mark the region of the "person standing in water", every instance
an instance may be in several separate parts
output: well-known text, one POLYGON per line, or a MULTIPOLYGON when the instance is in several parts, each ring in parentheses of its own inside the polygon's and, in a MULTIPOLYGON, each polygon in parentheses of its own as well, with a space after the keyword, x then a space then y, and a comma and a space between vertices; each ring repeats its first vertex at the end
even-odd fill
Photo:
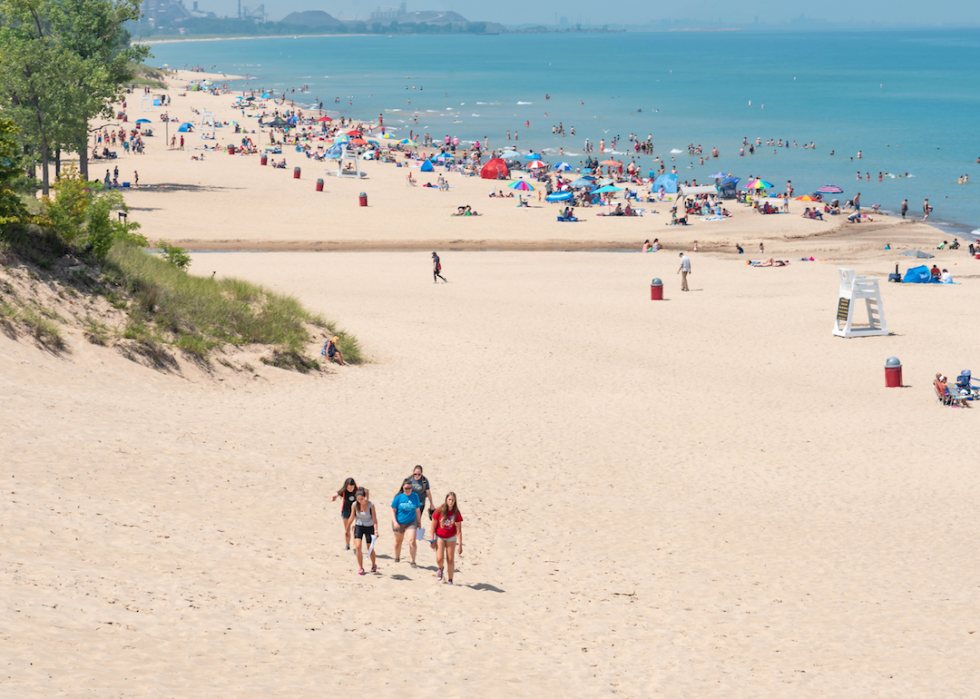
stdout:
POLYGON ((925 198, 923 206, 923 210, 924 216, 923 221, 928 220, 930 214, 933 208, 929 204, 929 198, 925 198))
POLYGON ((438 580, 443 580, 443 566, 444 560, 448 567, 446 582, 452 586, 455 569, 455 555, 457 551, 462 555, 462 539, 461 526, 463 518, 458 508, 455 493, 451 492, 446 497, 444 502, 433 514, 432 525, 434 530, 430 540, 430 547, 436 550, 438 572, 436 576, 438 580))
POLYGON ((904 199, 901 205, 901 215, 903 219, 906 217, 906 214, 908 210, 908 200, 904 199))
POLYGON ((370 572, 377 573, 376 556, 374 549, 374 540, 379 534, 377 523, 378 522, 374 504, 367 499, 367 491, 363 488, 358 488, 355 493, 356 501, 347 522, 348 531, 352 523, 354 527, 354 537, 356 553, 359 569, 359 575, 365 575, 363 563, 363 539, 367 536, 372 567, 370 572))
POLYGON ((353 506, 356 501, 356 492, 357 488, 355 480, 351 477, 345 480, 343 485, 331 499, 332 502, 338 498, 342 498, 342 510, 341 514, 344 526, 345 550, 350 550, 350 528, 351 524, 349 520, 353 506))
POLYGON ((433 278, 434 284, 438 284, 438 279, 442 279, 444 283, 449 283, 441 274, 441 262, 439 257, 436 252, 432 252, 433 274, 433 278))

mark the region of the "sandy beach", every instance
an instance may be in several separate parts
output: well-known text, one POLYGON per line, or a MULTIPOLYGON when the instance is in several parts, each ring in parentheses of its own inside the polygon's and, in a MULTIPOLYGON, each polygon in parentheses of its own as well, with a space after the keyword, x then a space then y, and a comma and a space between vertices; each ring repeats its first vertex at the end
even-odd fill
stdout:
MULTIPOLYGON (((161 374, 69 333, 70 352, 58 356, 0 333, 0 424, 3 428, 0 588, 5 623, 0 634, 3 697, 317 697, 366 692, 413 697, 969 697, 978 683, 980 491, 968 449, 977 411, 940 407, 930 386, 936 371, 953 377, 976 356, 971 309, 980 305, 980 264, 961 251, 933 251, 959 285, 886 285, 903 248, 935 248, 944 235, 929 226, 884 219, 855 227, 737 210, 731 220, 672 229, 662 204, 657 215, 558 225, 552 207, 517 209, 512 201, 486 198, 494 183, 452 175, 450 194, 407 187, 401 169, 366 163, 371 179, 314 189, 316 170, 302 160, 303 177, 259 166, 257 157, 166 152, 153 137, 149 154, 120 159, 120 170, 140 169, 140 189, 125 194, 147 237, 215 251, 193 254, 192 273, 245 278, 293 295, 357 335, 370 362, 309 377, 276 369, 161 374), (417 570, 394 561, 387 506, 414 464, 423 464, 438 503, 452 489, 465 517, 465 546, 453 588, 436 582, 434 556, 423 546, 417 570), (383 519, 378 574, 359 577, 331 496, 349 475, 369 488, 383 519), (832 337, 839 266, 880 279, 890 336, 848 340, 832 337), (680 292, 678 253, 697 239, 707 246, 692 258, 691 292, 680 292), (884 362, 894 355, 904 364, 904 389, 884 388, 884 362), (787 268, 750 268, 759 242, 787 268), (429 248, 440 250, 448 285, 431 283, 429 248), (620 253, 656 236, 668 246, 659 253, 620 253), (453 219, 448 213, 467 202, 485 216, 453 219), (650 301, 651 278, 665 281, 665 301, 650 301)), ((190 93, 169 110, 183 117, 187 106, 231 99, 190 93)))

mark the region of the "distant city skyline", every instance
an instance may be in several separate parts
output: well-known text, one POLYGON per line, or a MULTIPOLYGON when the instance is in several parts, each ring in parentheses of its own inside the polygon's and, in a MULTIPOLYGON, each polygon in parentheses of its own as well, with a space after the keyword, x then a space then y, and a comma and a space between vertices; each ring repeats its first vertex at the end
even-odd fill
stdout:
MULTIPOLYGON (((750 25, 757 19, 760 24, 783 24, 803 16, 810 20, 837 23, 857 23, 870 26, 973 26, 980 25, 980 3, 975 0, 945 0, 933 4, 924 12, 921 3, 913 0, 825 0, 818 4, 801 0, 758 0, 750 5, 729 0, 698 0, 676 6, 651 3, 647 0, 624 0, 608 5, 582 0, 566 0, 560 3, 528 2, 521 0, 498 0, 492 4, 471 0, 417 0, 408 4, 407 11, 430 10, 452 10, 474 21, 492 21, 507 25, 540 24, 551 25, 562 24, 615 25, 640 26, 665 20, 690 20, 723 26, 750 25)), ((265 0, 265 10, 270 20, 277 21, 294 11, 322 10, 342 20, 365 19, 379 6, 397 7, 400 3, 393 0, 384 3, 373 0, 265 0)), ((219 16, 237 16, 239 0, 198 0, 198 9, 213 12, 219 16)), ((242 0, 242 6, 252 8, 261 4, 261 0, 242 0)), ((183 0, 190 10, 194 0, 183 0)))

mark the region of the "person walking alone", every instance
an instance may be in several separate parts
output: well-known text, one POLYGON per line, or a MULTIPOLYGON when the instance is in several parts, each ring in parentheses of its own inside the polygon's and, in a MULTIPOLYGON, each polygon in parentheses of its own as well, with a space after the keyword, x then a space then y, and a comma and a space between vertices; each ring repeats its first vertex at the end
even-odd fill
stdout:
POLYGON ((929 204, 929 198, 925 198, 923 206, 923 210, 924 216, 923 221, 928 220, 930 214, 933 208, 929 204))
POLYGON ((436 252, 432 252, 433 272, 433 278, 434 284, 438 284, 438 279, 442 279, 445 284, 447 281, 441 274, 441 262, 439 257, 436 252))
POLYGON ((906 217, 906 214, 908 210, 908 200, 904 199, 901 205, 901 215, 903 219, 906 217))
POLYGON ((691 266, 690 259, 682 252, 680 255, 680 264, 678 272, 681 276, 681 291, 689 291, 687 280, 688 275, 691 274, 691 266))

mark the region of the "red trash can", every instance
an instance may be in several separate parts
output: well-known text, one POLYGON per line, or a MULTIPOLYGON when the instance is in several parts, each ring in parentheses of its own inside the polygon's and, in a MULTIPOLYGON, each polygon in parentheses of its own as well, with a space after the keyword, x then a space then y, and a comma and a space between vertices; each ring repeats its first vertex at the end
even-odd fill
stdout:
POLYGON ((300 175, 301 171, 300 167, 296 166, 298 167, 294 167, 294 171, 293 176, 294 179, 300 179, 300 175))
POLYGON ((975 254, 975 258, 976 260, 980 260, 980 252, 976 253, 975 254))
POLYGON ((651 285, 651 300, 663 300, 663 282, 658 278, 653 278, 651 285))
POLYGON ((897 357, 891 357, 886 360, 885 371, 885 375, 886 387, 902 387, 902 365, 897 357))
POLYGON ((368 207, 368 200, 367 193, 361 192, 359 195, 359 206, 364 207, 368 207))
POLYGON ((125 114, 123 114, 121 118, 121 119, 123 123, 127 123, 128 121, 128 116, 125 114))
POLYGON ((266 154, 262 154, 260 160, 260 165, 262 166, 266 166, 268 161, 268 158, 266 154))
POLYGON ((236 151, 236 146, 232 145, 228 146, 228 151, 229 155, 235 155, 236 151))
POLYGON ((319 192, 323 192, 324 181, 322 178, 318 178, 316 182, 316 187, 315 191, 319 192))

